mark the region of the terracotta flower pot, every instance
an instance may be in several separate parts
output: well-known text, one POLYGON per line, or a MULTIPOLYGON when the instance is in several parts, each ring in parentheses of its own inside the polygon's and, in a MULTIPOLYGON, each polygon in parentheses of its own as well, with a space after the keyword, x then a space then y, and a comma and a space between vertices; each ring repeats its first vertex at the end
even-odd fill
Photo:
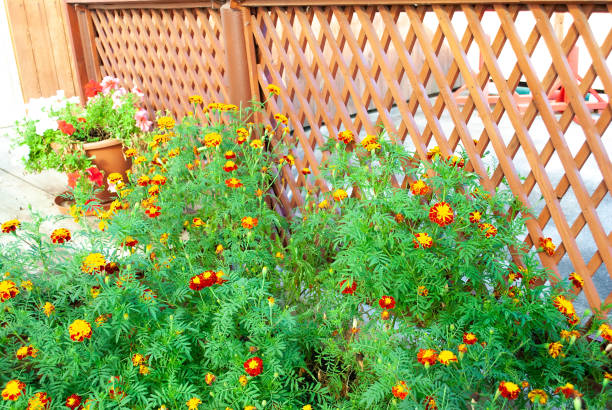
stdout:
POLYGON ((130 169, 131 165, 131 159, 123 157, 123 145, 121 141, 116 139, 110 139, 102 141, 82 144, 87 156, 92 159, 93 164, 104 174, 104 190, 96 196, 103 204, 112 201, 117 195, 108 190, 107 176, 111 173, 116 172, 121 174, 126 182, 127 176, 126 171, 130 169))

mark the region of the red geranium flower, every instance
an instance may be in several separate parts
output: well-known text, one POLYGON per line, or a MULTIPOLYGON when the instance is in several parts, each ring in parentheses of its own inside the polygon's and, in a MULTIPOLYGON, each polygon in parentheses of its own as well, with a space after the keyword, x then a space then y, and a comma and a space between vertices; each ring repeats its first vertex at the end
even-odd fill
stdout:
POLYGON ((391 296, 382 296, 379 301, 379 304, 381 308, 386 309, 390 309, 394 308, 396 303, 395 299, 391 296))
POLYGON ((439 202, 434 205, 430 208, 429 215, 429 219, 433 222, 437 224, 442 227, 448 225, 452 223, 454 219, 454 213, 451 205, 446 202, 439 202))
POLYGON ((73 125, 63 120, 58 120, 58 129, 64 133, 70 136, 74 134, 75 133, 75 129, 73 125))
POLYGON ((90 98, 95 96, 99 93, 103 91, 102 87, 99 83, 94 80, 90 80, 85 86, 85 95, 90 98))
POLYGON ((354 280, 350 286, 346 279, 340 282, 340 286, 343 287, 342 294, 354 294, 357 285, 355 281, 354 280), (346 286, 343 285, 347 284, 346 285, 346 286))
POLYGON ((96 167, 90 167, 85 170, 90 181, 95 183, 97 186, 101 186, 104 184, 104 180, 103 175, 96 167))
POLYGON ((261 358, 257 357, 253 357, 253 358, 247 360, 244 364, 245 371, 251 376, 254 377, 262 373, 263 369, 263 362, 261 358))

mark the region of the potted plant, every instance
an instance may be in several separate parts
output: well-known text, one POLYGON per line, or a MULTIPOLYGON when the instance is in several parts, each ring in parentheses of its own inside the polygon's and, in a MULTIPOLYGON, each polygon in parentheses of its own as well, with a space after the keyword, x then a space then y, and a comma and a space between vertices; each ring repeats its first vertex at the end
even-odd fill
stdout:
POLYGON ((17 124, 20 137, 19 144, 28 146, 30 150, 28 155, 24 160, 27 170, 36 172, 48 169, 55 169, 68 175, 69 186, 74 187, 77 179, 83 178, 103 188, 96 196, 101 203, 110 202, 114 195, 109 189, 107 178, 111 173, 119 173, 126 179, 126 172, 131 166, 131 160, 124 155, 124 145, 139 134, 149 131, 152 124, 145 109, 141 108, 143 93, 135 87, 130 91, 121 86, 120 79, 106 76, 100 83, 92 80, 86 85, 85 90, 88 99, 85 106, 68 101, 61 108, 51 108, 48 112, 48 118, 53 126, 37 127, 37 120, 27 119, 17 124))

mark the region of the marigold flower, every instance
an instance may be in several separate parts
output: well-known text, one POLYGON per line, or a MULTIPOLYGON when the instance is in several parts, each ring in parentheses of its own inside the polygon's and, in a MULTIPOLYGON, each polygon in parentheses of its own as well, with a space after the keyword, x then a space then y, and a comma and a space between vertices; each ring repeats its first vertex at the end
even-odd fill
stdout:
POLYGON ((133 237, 128 235, 121 244, 122 247, 130 247, 130 248, 135 246, 139 243, 137 239, 133 238, 133 237))
POLYGON ((103 87, 98 82, 94 80, 90 80, 85 86, 85 93, 86 97, 91 98, 95 97, 97 94, 102 92, 103 91, 103 87))
POLYGON ((368 151, 374 151, 372 150, 380 149, 381 147, 380 143, 378 141, 378 137, 374 135, 367 135, 361 142, 362 147, 368 151))
POLYGON ((464 158, 459 157, 455 155, 450 155, 452 156, 447 157, 446 162, 452 167, 456 167, 460 168, 464 167, 465 163, 465 162, 464 158))
POLYGON ((81 404, 82 400, 82 397, 77 394, 72 394, 66 399, 65 406, 71 409, 72 410, 78 409, 81 404))
POLYGON ((478 340, 475 334, 469 332, 463 334, 463 338, 462 339, 465 344, 470 345, 474 345, 478 340))
POLYGON ((430 160, 435 157, 440 155, 441 153, 439 146, 434 146, 434 147, 427 151, 427 159, 430 160))
POLYGON ((531 390, 528 394, 528 397, 533 404, 534 404, 537 400, 539 404, 543 405, 547 403, 548 398, 547 394, 544 390, 538 389, 533 389, 535 390, 531 390))
POLYGON ((13 281, 8 280, 0 281, 0 301, 3 302, 10 299, 15 297, 19 293, 19 289, 13 281))
POLYGON ((459 352, 461 356, 461 354, 465 354, 467 351, 467 345, 463 343, 458 346, 458 352, 459 352))
POLYGON ((342 189, 338 189, 333 193, 333 197, 335 201, 342 201, 348 197, 348 196, 347 192, 342 189))
POLYGON ((310 168, 306 167, 303 167, 305 168, 302 168, 301 172, 303 175, 307 175, 311 174, 311 172, 310 168))
POLYGON ((392 309, 395 307, 396 303, 395 299, 391 296, 385 296, 387 295, 380 297, 379 303, 380 307, 384 309, 392 309))
POLYGON ((469 221, 472 223, 477 223, 481 220, 482 216, 481 212, 479 211, 474 211, 469 213, 469 221))
POLYGON ((277 85, 271 84, 270 83, 267 87, 267 91, 272 95, 278 96, 280 93, 280 89, 277 85))
POLYGON ((228 160, 223 167, 223 170, 226 172, 231 172, 237 170, 237 166, 233 161, 229 160, 228 160))
POLYGON ((155 218, 159 216, 161 214, 160 209, 161 211, 161 207, 160 206, 152 205, 145 210, 145 214, 149 217, 151 218, 155 218))
POLYGON ((291 154, 287 154, 289 155, 284 156, 279 159, 279 164, 281 165, 286 162, 288 165, 293 166, 295 163, 295 159, 291 154))
POLYGON ((20 285, 24 290, 31 291, 33 288, 33 284, 30 280, 26 280, 21 282, 20 285))
POLYGON ((404 381, 398 381, 396 385, 392 387, 392 393, 393 395, 401 400, 404 400, 407 396, 408 393, 410 389, 409 388, 404 381))
POLYGON ((151 185, 148 189, 147 191, 148 193, 151 197, 156 197, 158 194, 159 196, 160 189, 158 185, 151 185))
POLYGON ((139 367, 139 374, 144 375, 148 375, 150 372, 150 368, 145 365, 141 364, 139 367))
POLYGON ((253 377, 254 377, 262 373, 263 369, 263 362, 261 358, 257 357, 253 357, 244 362, 244 368, 247 373, 248 374, 253 377))
POLYGON ((58 228, 53 231, 50 236, 51 239, 53 244, 59 243, 61 244, 71 240, 71 235, 70 231, 64 228, 58 228))
POLYGON ((131 360, 133 364, 134 367, 136 367, 145 362, 145 358, 142 354, 138 353, 137 353, 133 355, 131 360))
POLYGON ((581 396, 581 394, 576 390, 575 390, 573 385, 569 383, 567 383, 563 386, 561 386, 557 388, 554 392, 554 394, 558 394, 560 392, 564 395, 566 399, 570 398, 571 397, 581 396))
POLYGON ((37 356, 38 350, 36 349, 31 345, 24 345, 26 346, 22 346, 16 351, 16 356, 18 360, 23 360, 24 358, 29 356, 34 358, 37 356))
POLYGON ((425 406, 425 410, 438 410, 437 404, 433 396, 426 396, 424 402, 425 406))
POLYGON ((1 228, 2 232, 4 233, 8 233, 16 231, 17 227, 18 229, 20 225, 21 224, 19 220, 15 219, 13 219, 2 223, 1 228))
POLYGON ((103 255, 99 253, 91 253, 84 259, 81 266, 81 270, 85 273, 92 274, 101 272, 104 268, 106 261, 103 255))
POLYGON ((188 406, 188 410, 197 410, 199 405, 203 402, 198 398, 194 397, 193 397, 187 401, 186 404, 188 406))
POLYGON ((308 404, 304 406, 303 405, 302 410, 313 410, 311 405, 309 404, 308 404))
POLYGON ((486 223, 482 223, 478 225, 478 226, 483 233, 484 233, 486 238, 488 238, 495 237, 497 233, 498 232, 496 226, 495 228, 492 224, 486 223))
POLYGON ((135 157, 138 153, 139 152, 135 149, 131 148, 124 151, 124 155, 126 158, 130 158, 135 157))
POLYGON ((390 312, 387 310, 383 310, 381 313, 381 319, 384 320, 388 320, 390 317, 390 312))
POLYGON ((258 149, 264 148, 263 147, 263 142, 259 139, 253 139, 250 144, 251 148, 258 149))
POLYGON ((561 330, 560 335, 561 339, 564 340, 569 340, 573 337, 577 339, 578 338, 581 336, 580 332, 576 330, 568 331, 570 330, 561 330))
POLYGON ((239 188, 244 186, 242 182, 239 179, 235 178, 231 178, 224 181, 227 187, 234 188, 239 188))
POLYGON ((573 272, 569 275, 569 279, 574 285, 575 286, 580 289, 583 288, 584 284, 584 280, 582 277, 582 276, 575 272, 573 272))
POLYGON ((351 284, 346 280, 342 280, 339 284, 342 289, 343 287, 342 294, 354 294, 356 287, 357 286, 356 281, 353 280, 351 284))
POLYGON ((218 244, 215 249, 215 253, 217 254, 221 254, 223 252, 224 248, 222 244, 218 244))
POLYGON ((156 185, 163 185, 166 183, 167 179, 166 177, 162 175, 156 174, 151 178, 150 183, 156 185))
POLYGON ((243 127, 236 129, 236 133, 238 137, 237 142, 240 145, 245 142, 249 135, 249 131, 245 128, 243 127))
POLYGON ((202 105, 204 101, 202 96, 198 95, 193 95, 189 97, 189 103, 191 104, 198 105, 202 105))
POLYGON ((540 248, 542 248, 544 252, 550 256, 553 256, 555 251, 556 246, 555 245, 550 237, 546 238, 539 238, 540 248))
POLYGON ((105 265, 104 269, 105 271, 108 275, 112 275, 114 273, 119 271, 119 266, 117 263, 113 262, 109 262, 105 265))
POLYGON ((325 199, 318 204, 318 208, 321 209, 329 208, 329 204, 327 200, 325 199))
POLYGON ((417 291, 419 295, 424 297, 428 296, 428 289, 424 286, 418 286, 417 291))
POLYGON ((558 342, 548 343, 548 351, 549 355, 553 358, 557 358, 559 355, 564 356, 565 356, 562 352, 563 345, 558 342))
POLYGON ((423 180, 419 179, 418 180, 411 184, 410 189, 413 195, 426 195, 430 190, 430 188, 423 180))
POLYGON ((502 396, 509 400, 513 400, 517 399, 520 392, 520 390, 519 386, 514 383, 511 382, 501 381, 498 389, 502 396))
POLYGON ((45 302, 42 309, 46 316, 49 317, 55 310, 55 306, 49 302, 45 302))
POLYGON ((271 307, 275 305, 275 298, 271 296, 267 298, 269 306, 271 307))
POLYGON ((92 331, 90 323, 80 319, 76 319, 69 327, 69 331, 70 337, 73 341, 82 342, 86 338, 91 338, 92 331))
POLYGON ((137 180, 137 184, 140 186, 145 186, 149 185, 150 181, 150 178, 146 175, 141 175, 137 180))
POLYGON ((16 401, 21 394, 22 394, 26 387, 25 383, 15 379, 8 381, 4 388, 2 392, 2 397, 4 401, 16 401))
POLYGON ((428 367, 431 365, 435 364, 438 359, 438 357, 437 352, 433 349, 419 349, 419 351, 417 354, 417 358, 418 362, 428 367))
POLYGON ((347 145, 354 141, 354 135, 351 130, 347 130, 340 132, 338 135, 338 139, 347 145))
POLYGON ((254 217, 248 216, 241 218, 241 224, 243 228, 248 229, 252 229, 258 225, 258 219, 254 217))
POLYGON ((101 326, 108 321, 108 319, 113 315, 109 314, 101 314, 95 319, 96 327, 100 327, 101 326))
POLYGON ((562 294, 554 298, 553 304, 557 310, 567 317, 571 317, 575 315, 575 310, 572 302, 564 297, 562 294))
POLYGON ((448 225, 452 223, 454 219, 454 213, 451 205, 446 202, 439 202, 434 205, 430 208, 429 215, 429 219, 433 222, 437 224, 442 227, 448 225))
POLYGON ((159 238, 160 243, 165 244, 167 244, 169 236, 169 234, 167 233, 162 233, 160 236, 160 240, 159 238))
POLYGON ((41 410, 49 408, 51 399, 46 392, 38 392, 29 399, 28 404, 26 410, 41 410))
POLYGON ((453 352, 446 350, 442 350, 438 355, 438 360, 441 364, 448 365, 452 362, 458 362, 457 358, 453 352))
POLYGON ((611 343, 612 343, 612 328, 607 324, 605 323, 599 326, 598 332, 604 339, 611 343))
POLYGON ((157 121, 158 128, 159 128, 163 130, 166 129, 168 130, 174 128, 175 124, 175 120, 171 117, 167 116, 163 116, 157 119, 157 121))
POLYGON ((256 410, 256 406, 248 405, 244 407, 244 410, 256 410))
POLYGON ((248 380, 246 376, 245 375, 241 375, 239 378, 239 383, 244 387, 248 382, 248 380))
POLYGON ((216 379, 216 376, 211 373, 207 373, 205 376, 205 382, 207 385, 211 385, 216 379))
POLYGON ((286 125, 287 123, 288 125, 288 118, 285 116, 279 113, 275 114, 274 115, 274 119, 279 122, 286 125))
POLYGON ((403 223, 405 221, 405 217, 400 213, 396 213, 394 217, 395 221, 399 224, 403 223))
POLYGON ((204 143, 205 147, 210 148, 219 146, 221 144, 222 138, 221 134, 214 132, 213 133, 209 133, 204 136, 204 143))
POLYGON ((192 225, 197 228, 197 227, 201 227, 206 225, 206 224, 202 219, 198 217, 194 217, 192 220, 192 225))
POLYGON ((413 238, 414 247, 415 249, 421 247, 424 249, 431 248, 433 243, 433 239, 426 233, 423 232, 414 234, 414 240, 413 238))

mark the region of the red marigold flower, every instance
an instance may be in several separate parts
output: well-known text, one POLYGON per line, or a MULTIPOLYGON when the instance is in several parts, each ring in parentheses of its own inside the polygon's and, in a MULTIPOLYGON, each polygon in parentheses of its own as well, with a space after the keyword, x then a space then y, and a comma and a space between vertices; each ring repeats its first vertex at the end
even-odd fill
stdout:
POLYGON ((457 362, 458 361, 456 356, 453 352, 446 350, 442 350, 438 355, 438 360, 441 364, 448 365, 453 362, 457 362))
POLYGON ((339 140, 348 145, 350 143, 354 140, 354 135, 351 130, 347 130, 340 132, 338 135, 338 140, 339 140))
POLYGON ((82 401, 82 397, 77 394, 72 394, 66 399, 65 406, 73 410, 78 409, 82 401))
POLYGON ((226 160, 230 160, 236 158, 236 154, 232 151, 230 150, 225 152, 224 156, 226 160))
POLYGON ((145 210, 146 215, 151 218, 155 218, 159 216, 161 214, 160 209, 161 211, 161 207, 160 206, 152 205, 145 210))
POLYGON ((549 355, 553 358, 557 358, 559 355, 564 356, 565 356, 562 352, 563 345, 559 342, 556 342, 548 344, 548 351, 549 355))
POLYGON ((32 347, 34 346, 31 345, 24 345, 19 348, 16 353, 16 356, 18 360, 22 360, 26 357, 30 356, 31 357, 36 357, 38 352, 38 350, 32 347))
POLYGON ((144 186, 142 187, 149 185, 150 181, 150 178, 146 175, 142 175, 137 180, 137 184, 140 186, 144 186))
POLYGON ((90 323, 80 319, 76 319, 69 327, 69 331, 70 337, 73 341, 82 342, 86 338, 91 338, 92 332, 90 323))
POLYGON ((214 132, 213 133, 209 133, 204 136, 204 145, 209 148, 218 146, 220 145, 222 140, 222 136, 218 133, 214 132))
POLYGON ((419 351, 417 354, 417 358, 418 362, 428 367, 431 365, 435 364, 438 359, 438 357, 437 352, 433 349, 419 349, 419 351))
POLYGON ((87 174, 89 181, 93 182, 98 186, 102 186, 104 183, 104 179, 102 173, 95 167, 90 167, 85 170, 87 174))
POLYGON ((29 399, 28 404, 26 410, 41 410, 49 408, 51 399, 46 392, 37 392, 34 396, 29 399))
POLYGON ((13 281, 8 280, 0 281, 0 301, 3 302, 10 299, 15 297, 19 293, 19 289, 13 281))
POLYGON ((571 317, 575 315, 575 310, 572 302, 564 297, 562 294, 554 298, 553 304, 557 310, 567 317, 571 317))
POLYGON ((2 232, 5 233, 10 233, 16 231, 16 230, 20 225, 20 221, 16 219, 13 219, 2 223, 1 228, 2 232))
POLYGON ((572 272, 569 276, 569 280, 579 289, 581 289, 584 285, 584 280, 580 275, 575 272, 572 272))
POLYGON ((119 271, 119 265, 115 262, 108 262, 104 267, 104 271, 105 271, 107 275, 111 275, 119 271))
POLYGON ((413 195, 426 195, 430 190, 430 188, 423 180, 419 179, 418 180, 411 184, 410 189, 413 195))
POLYGON ((522 279, 525 273, 526 275, 527 271, 528 270, 520 266, 518 266, 516 271, 510 271, 510 272, 508 276, 508 280, 509 282, 513 282, 516 280, 522 279))
POLYGON ((433 396, 426 396, 424 402, 425 406, 425 410, 438 410, 437 404, 433 396))
POLYGON ((150 183, 156 185, 163 185, 166 183, 167 179, 165 176, 157 174, 151 178, 150 183))
POLYGON ((22 394, 26 387, 25 383, 24 383, 16 379, 8 381, 4 388, 2 392, 2 397, 4 401, 16 401, 21 394, 22 394))
POLYGON ((58 129, 63 133, 70 136, 74 134, 75 132, 75 128, 72 124, 68 123, 64 120, 59 120, 57 121, 58 125, 58 129))
POLYGON ((484 233, 486 238, 488 238, 495 237, 497 233, 498 232, 496 226, 495 228, 492 224, 486 223, 482 223, 478 225, 478 226, 483 233, 484 233))
POLYGON ((51 234, 50 237, 53 243, 59 243, 61 244, 71 240, 71 235, 70 231, 64 228, 57 228, 59 229, 55 229, 51 234))
POLYGON ((478 340, 475 334, 469 332, 463 334, 463 342, 468 345, 474 345, 478 340))
POLYGON ((247 140, 247 136, 241 135, 239 135, 236 140, 236 142, 238 145, 242 145, 247 140))
POLYGON ((217 282, 217 277, 216 272, 208 270, 202 273, 191 278, 189 284, 189 288, 197 291, 201 290, 206 287, 209 287, 213 285, 217 282))
POLYGON ((392 393, 393 395, 401 400, 404 400, 407 396, 407 395, 410 390, 409 388, 404 381, 398 381, 396 385, 392 387, 392 393))
POLYGON ((301 171, 303 175, 307 175, 311 174, 311 172, 310 168, 306 167, 303 167, 301 171))
POLYGON ((243 184, 239 179, 235 178, 232 178, 225 180, 226 187, 227 186, 231 188, 239 188, 243 186, 243 184))
POLYGON ((139 243, 138 240, 128 235, 121 244, 122 247, 130 247, 130 248, 135 246, 139 243))
POLYGON ((454 213, 452 207, 446 202, 439 202, 434 205, 430 208, 429 215, 429 219, 433 222, 437 224, 442 227, 448 225, 452 223, 454 219, 454 213))
POLYGON ((98 82, 94 80, 90 80, 85 86, 85 95, 90 98, 94 97, 99 93, 103 91, 102 87, 98 82))
POLYGON ((452 156, 448 156, 446 160, 450 167, 455 167, 461 168, 465 166, 465 162, 464 158, 459 157, 455 155, 450 155, 452 156))
POLYGON ((581 396, 581 394, 576 390, 575 390, 573 385, 569 383, 567 383, 563 386, 561 386, 557 388, 554 392, 554 394, 558 394, 560 392, 564 395, 566 399, 573 397, 581 396))
POLYGON ((550 256, 553 256, 555 251, 556 246, 555 245, 550 237, 546 238, 539 238, 540 248, 542 248, 544 252, 550 256))
POLYGON ((233 161, 229 160, 228 160, 223 167, 223 170, 226 172, 231 172, 237 170, 237 166, 233 161))
POLYGON ((612 328, 606 323, 604 323, 599 327, 598 332, 604 339, 611 343, 612 343, 612 328))
POLYGON ((482 216, 482 215, 480 211, 474 211, 469 214, 469 219, 471 223, 477 223, 481 220, 482 216))
POLYGON ((384 309, 392 309, 395 307, 396 303, 395 299, 391 296, 385 296, 387 295, 380 297, 379 303, 380 307, 384 309))
POLYGON ((346 280, 342 280, 339 284, 342 289, 342 294, 354 294, 356 287, 357 286, 356 281, 353 280, 351 284, 346 280))
POLYGON ((241 220, 241 224, 243 228, 248 229, 252 229, 258 225, 258 219, 254 217, 248 216, 247 217, 243 217, 241 220))
POLYGON ((431 248, 433 243, 433 239, 426 233, 423 232, 414 234, 415 238, 413 239, 414 247, 415 249, 421 247, 424 249, 431 248))
POLYGON ((253 357, 244 362, 244 368, 247 373, 248 374, 253 377, 254 377, 262 373, 263 369, 263 362, 261 358, 257 357, 253 357))
POLYGON ((520 390, 519 386, 514 383, 511 382, 501 381, 498 389, 502 396, 509 400, 513 400, 517 399, 520 392, 520 390))

